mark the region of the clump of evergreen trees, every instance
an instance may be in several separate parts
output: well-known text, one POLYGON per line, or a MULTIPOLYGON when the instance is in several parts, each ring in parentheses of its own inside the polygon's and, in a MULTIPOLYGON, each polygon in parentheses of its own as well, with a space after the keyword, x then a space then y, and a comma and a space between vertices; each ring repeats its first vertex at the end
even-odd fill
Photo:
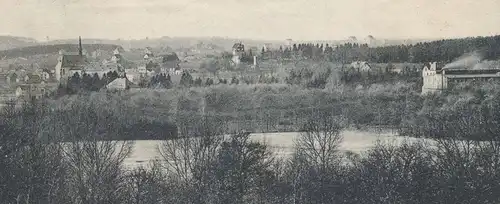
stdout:
POLYGON ((96 72, 92 75, 85 73, 81 75, 79 73, 75 73, 74 75, 67 79, 66 85, 60 84, 59 86, 56 95, 60 96, 67 94, 76 94, 80 92, 97 91, 104 87, 111 82, 118 78, 119 78, 119 74, 115 71, 111 72, 111 71, 101 76, 100 78, 96 72))
POLYGON ((152 77, 147 87, 150 88, 172 88, 173 85, 171 79, 171 77, 168 73, 167 75, 163 74, 159 74, 157 75, 152 77))

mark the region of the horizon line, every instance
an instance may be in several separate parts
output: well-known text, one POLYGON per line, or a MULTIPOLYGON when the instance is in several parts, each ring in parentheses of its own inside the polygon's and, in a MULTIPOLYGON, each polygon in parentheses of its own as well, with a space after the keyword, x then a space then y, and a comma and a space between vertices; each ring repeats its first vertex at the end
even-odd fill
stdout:
POLYGON ((189 38, 208 39, 212 38, 229 39, 238 40, 261 41, 270 41, 272 42, 285 41, 290 38, 293 42, 317 42, 340 41, 349 41, 349 37, 356 37, 357 41, 362 41, 369 36, 373 36, 377 40, 422 40, 426 41, 428 40, 432 41, 439 40, 447 40, 468 38, 475 37, 488 37, 499 36, 500 33, 493 34, 471 36, 452 36, 430 37, 378 37, 371 35, 365 35, 363 39, 358 36, 349 36, 343 39, 309 39, 311 40, 304 39, 300 39, 296 40, 290 37, 281 39, 270 39, 258 38, 242 37, 220 36, 160 36, 137 38, 117 38, 113 39, 104 37, 92 37, 86 38, 85 35, 80 35, 74 37, 76 38, 56 38, 52 39, 48 35, 49 40, 43 39, 39 39, 32 37, 8 34, 0 34, 0 36, 9 37, 15 37, 31 39, 36 41, 36 43, 41 43, 54 41, 77 40, 79 36, 81 36, 83 40, 87 39, 88 40, 127 41, 155 40, 166 38, 189 38))
MULTIPOLYGON (((393 37, 379 37, 372 35, 357 36, 353 35, 341 39, 337 38, 327 39, 295 39, 291 37, 285 37, 281 39, 265 38, 240 37, 234 36, 176 36, 169 36, 165 35, 163 36, 159 36, 136 38, 122 38, 96 37, 85 37, 85 35, 77 35, 73 38, 64 37, 62 38, 53 38, 48 35, 49 41, 68 40, 78 39, 78 36, 82 36, 82 39, 92 39, 105 40, 116 41, 121 40, 125 41, 152 40, 164 38, 210 38, 233 39, 239 39, 259 41, 285 41, 288 39, 292 39, 292 41, 342 41, 349 40, 350 37, 355 37, 359 40, 360 38, 364 39, 369 36, 373 36, 375 39, 392 40, 421 40, 444 39, 452 39, 472 37, 483 37, 500 35, 500 34, 488 34, 490 35, 468 36, 438 36, 434 37, 424 36, 419 37, 419 36, 393 37)), ((40 38, 18 35, 2 33, 0 36, 11 37, 15 37, 31 39, 35 40, 38 42, 47 42, 46 38, 40 38)))

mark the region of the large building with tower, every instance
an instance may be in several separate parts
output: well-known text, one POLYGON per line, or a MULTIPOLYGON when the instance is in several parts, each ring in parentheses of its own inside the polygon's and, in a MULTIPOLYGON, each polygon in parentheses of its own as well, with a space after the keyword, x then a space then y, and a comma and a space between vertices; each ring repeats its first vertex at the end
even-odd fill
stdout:
POLYGON ((104 76, 105 73, 116 71, 120 74, 124 71, 120 63, 122 59, 121 55, 117 47, 114 51, 111 60, 104 62, 98 62, 89 58, 86 53, 82 46, 81 36, 79 39, 78 49, 78 53, 66 52, 63 50, 59 51, 58 61, 55 67, 55 79, 60 82, 65 83, 67 79, 77 73, 81 74, 86 73, 91 75, 96 74, 100 77, 104 76))
POLYGON ((241 59, 245 54, 245 47, 241 42, 239 43, 235 43, 232 48, 232 56, 233 54, 232 61, 236 64, 237 64, 241 63, 241 59))
POLYGON ((422 94, 433 93, 439 92, 453 87, 457 84, 462 82, 479 81, 500 80, 500 69, 471 69, 468 67, 456 68, 450 69, 446 69, 441 65, 436 62, 432 62, 425 65, 422 71, 423 83, 422 90, 422 94))
POLYGON ((65 81, 68 77, 73 75, 74 73, 79 72, 85 68, 89 63, 87 57, 83 55, 82 43, 81 42, 81 38, 80 36, 79 41, 78 53, 74 53, 66 52, 63 50, 59 51, 59 55, 57 64, 55 68, 55 76, 58 81, 65 81))

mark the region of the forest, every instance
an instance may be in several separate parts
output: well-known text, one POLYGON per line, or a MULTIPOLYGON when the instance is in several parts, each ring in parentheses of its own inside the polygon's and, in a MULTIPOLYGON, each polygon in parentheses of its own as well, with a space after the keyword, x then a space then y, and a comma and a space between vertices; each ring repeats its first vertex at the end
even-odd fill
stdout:
POLYGON ((500 35, 488 37, 475 37, 456 39, 448 39, 444 40, 420 43, 412 45, 382 46, 384 47, 370 47, 366 44, 348 43, 337 46, 333 46, 326 44, 295 44, 290 48, 283 48, 283 46, 276 50, 268 50, 262 49, 261 54, 264 59, 282 58, 287 59, 301 57, 311 59, 322 59, 335 62, 350 63, 354 61, 366 61, 374 63, 402 63, 406 62, 417 63, 426 63, 436 61, 448 63, 464 54, 476 51, 480 52, 484 59, 491 60, 497 59, 500 55, 500 35))
MULTIPOLYGON (((120 138, 123 133, 118 125, 134 124, 133 109, 124 109, 114 101, 109 101, 107 107, 91 105, 89 101, 77 100, 63 107, 65 111, 54 112, 47 104, 39 103, 27 104, 21 109, 6 108, 0 118, 0 163, 0 199, 7 203, 108 203, 112 204, 135 203, 351 203, 472 203, 496 203, 500 201, 500 196, 496 193, 500 187, 499 161, 500 147, 495 134, 481 142, 473 140, 460 140, 456 137, 474 134, 480 127, 464 125, 474 120, 450 120, 445 122, 457 124, 449 131, 437 130, 434 135, 446 134, 449 138, 436 137, 432 142, 407 141, 400 144, 384 143, 380 142, 363 154, 339 151, 338 147, 343 139, 341 133, 348 125, 342 115, 325 111, 310 115, 300 125, 302 132, 296 140, 292 157, 280 157, 265 143, 250 140, 248 132, 228 132, 224 120, 185 115, 190 127, 185 129, 181 127, 179 138, 175 140, 168 140, 170 134, 162 128, 157 130, 163 133, 158 146, 159 159, 143 167, 127 168, 123 160, 133 152, 134 140, 108 140, 112 138, 120 138), (118 109, 123 118, 112 118, 106 109, 118 109), (62 139, 65 143, 53 143, 62 139), (229 137, 219 137, 228 133, 229 137)), ((442 115, 447 118, 458 113, 451 109, 442 115)), ((484 115, 478 114, 479 123, 484 115)))

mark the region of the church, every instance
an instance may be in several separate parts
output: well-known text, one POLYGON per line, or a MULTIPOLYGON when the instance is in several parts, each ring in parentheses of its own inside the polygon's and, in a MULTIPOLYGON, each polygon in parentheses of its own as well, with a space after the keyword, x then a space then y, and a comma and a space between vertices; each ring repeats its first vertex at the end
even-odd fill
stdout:
POLYGON ((66 52, 62 50, 59 53, 58 61, 56 66, 55 69, 55 76, 57 81, 63 82, 67 80, 67 78, 73 76, 76 72, 80 73, 86 66, 90 64, 87 58, 83 55, 83 51, 81 41, 81 36, 79 39, 79 44, 78 53, 74 53, 66 52))
POLYGON ((69 77, 73 76, 75 73, 79 73, 81 75, 85 73, 92 75, 96 73, 101 77, 106 73, 115 71, 120 72, 120 68, 119 63, 121 59, 121 56, 118 50, 118 48, 114 51, 112 59, 109 63, 102 64, 98 62, 94 62, 90 59, 87 56, 84 52, 82 45, 81 37, 79 37, 78 53, 65 52, 62 49, 59 53, 58 61, 55 67, 55 79, 61 83, 65 83, 69 77))

